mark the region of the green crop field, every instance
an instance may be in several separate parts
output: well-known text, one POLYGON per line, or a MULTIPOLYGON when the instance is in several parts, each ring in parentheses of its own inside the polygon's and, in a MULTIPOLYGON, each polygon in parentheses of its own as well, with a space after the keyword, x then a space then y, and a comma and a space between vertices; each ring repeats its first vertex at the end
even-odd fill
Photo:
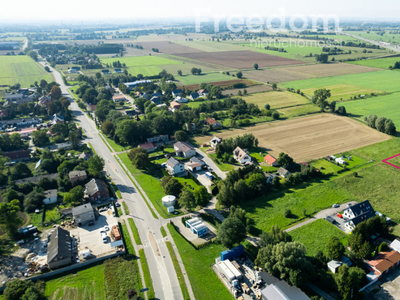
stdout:
POLYGON ((400 79, 400 72, 396 72, 388 70, 382 71, 363 73, 346 75, 330 77, 314 78, 302 80, 295 81, 291 81, 282 83, 282 86, 287 87, 303 90, 308 89, 312 89, 323 88, 328 86, 341 85, 345 84, 350 85, 357 86, 364 89, 381 90, 387 92, 395 92, 400 90, 398 83, 400 79))
POLYGON ((313 104, 306 104, 304 105, 296 106, 279 109, 278 108, 278 112, 281 114, 281 118, 290 118, 304 115, 316 113, 320 112, 320 108, 313 104))
POLYGON ((351 62, 348 63, 360 65, 373 67, 385 69, 389 69, 389 67, 394 65, 396 62, 400 61, 400 57, 391 57, 387 58, 371 59, 366 60, 362 60, 351 62))
POLYGON ((179 81, 181 85, 187 85, 205 83, 215 82, 232 80, 237 78, 227 75, 218 72, 216 73, 206 73, 199 75, 192 75, 176 76, 175 78, 179 81))
POLYGON ((259 106, 260 109, 264 108, 264 105, 268 103, 272 109, 276 109, 286 107, 304 104, 308 104, 310 102, 306 98, 298 94, 285 91, 270 91, 272 92, 258 93, 254 94, 243 97, 244 100, 249 103, 253 103, 259 106))
POLYGON ((371 98, 348 101, 342 104, 346 107, 346 111, 363 119, 363 117, 368 115, 375 114, 379 117, 380 116, 392 119, 392 120, 399 129, 400 127, 400 116, 396 108, 400 106, 400 93, 393 93, 393 94, 376 97, 371 98))
POLYGON ((369 32, 355 31, 346 31, 346 33, 351 34, 355 36, 360 36, 360 37, 369 39, 377 41, 388 42, 396 44, 400 44, 400 34, 393 34, 385 33, 382 35, 375 33, 377 32, 372 31, 368 33, 369 32))
POLYGON ((28 87, 36 81, 40 82, 41 79, 44 79, 49 82, 53 80, 53 76, 49 73, 44 70, 44 67, 27 56, 0 56, 0 85, 13 85, 17 83, 20 83, 22 87, 28 87))
POLYGON ((346 247, 348 243, 348 236, 342 231, 327 221, 323 219, 320 219, 289 232, 292 237, 293 241, 297 241, 305 245, 307 249, 307 256, 313 256, 319 251, 323 252, 326 256, 326 247, 328 243, 330 238, 334 236, 338 238, 346 247))
POLYGON ((375 210, 380 212, 390 217, 396 223, 400 221, 400 212, 396 208, 400 203, 400 192, 396 187, 400 177, 400 170, 380 162, 383 159, 399 153, 400 139, 394 138, 390 140, 350 151, 351 153, 365 160, 370 160, 372 159, 376 162, 357 169, 358 177, 353 176, 352 170, 340 176, 332 177, 328 180, 323 180, 305 184, 301 184, 287 191, 282 191, 248 201, 242 207, 255 222, 256 233, 260 233, 260 231, 270 231, 273 225, 277 224, 280 228, 285 229, 303 220, 303 209, 305 209, 307 215, 313 215, 318 212, 329 207, 335 203, 342 203, 350 201, 355 201, 360 202, 368 199, 371 203, 375 210), (287 208, 291 208, 292 216, 289 218, 285 218, 284 213, 287 208))
POLYGON ((182 62, 172 59, 161 56, 136 56, 134 57, 129 57, 107 58, 102 58, 101 61, 104 64, 108 64, 111 66, 108 68, 112 69, 112 63, 118 61, 122 63, 125 63, 127 68, 128 72, 134 75, 141 74, 145 76, 149 76, 158 74, 162 70, 164 65, 182 64, 182 62))
MULTIPOLYGON (((356 96, 357 97, 360 95, 364 95, 373 93, 376 94, 384 93, 384 92, 380 90, 364 88, 359 86, 348 84, 336 84, 338 85, 326 86, 325 88, 330 90, 331 94, 330 101, 342 101, 349 100, 351 96, 352 97, 356 96)), ((311 88, 309 89, 305 89, 301 91, 305 93, 305 94, 311 96, 313 95, 316 88, 311 88)))
POLYGON ((221 252, 225 250, 221 244, 210 244, 196 251, 179 233, 178 234, 171 224, 167 224, 168 228, 181 256, 184 265, 188 276, 196 299, 199 300, 217 299, 221 300, 230 299, 228 300, 234 299, 233 297, 215 273, 210 267, 214 262, 215 258, 219 256, 221 252))

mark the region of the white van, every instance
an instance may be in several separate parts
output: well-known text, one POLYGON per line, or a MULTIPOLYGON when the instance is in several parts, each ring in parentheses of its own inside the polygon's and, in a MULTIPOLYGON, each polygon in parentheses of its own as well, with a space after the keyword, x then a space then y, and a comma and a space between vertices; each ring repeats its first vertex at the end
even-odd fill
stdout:
POLYGON ((102 231, 101 236, 103 240, 103 243, 107 243, 108 241, 107 235, 104 231, 103 233, 102 231))

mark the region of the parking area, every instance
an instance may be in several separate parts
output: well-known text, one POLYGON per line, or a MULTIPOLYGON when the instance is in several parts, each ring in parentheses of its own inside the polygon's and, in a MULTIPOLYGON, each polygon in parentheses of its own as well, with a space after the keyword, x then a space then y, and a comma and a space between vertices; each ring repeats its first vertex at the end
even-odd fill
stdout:
POLYGON ((390 299, 391 300, 400 300, 400 268, 398 267, 393 270, 386 275, 381 279, 371 286, 367 288, 367 299, 386 300, 390 299))
POLYGON ((206 187, 209 192, 211 192, 211 187, 213 184, 213 183, 205 174, 206 172, 210 172, 205 170, 204 170, 200 170, 202 171, 192 172, 192 174, 202 185, 206 187))
POLYGON ((111 209, 107 209, 106 211, 99 212, 99 217, 94 223, 94 225, 86 225, 70 230, 71 236, 75 237, 78 241, 78 251, 90 250, 91 254, 91 257, 97 258, 103 256, 113 253, 117 250, 111 247, 111 239, 110 235, 111 229, 113 225, 118 225, 117 219, 114 217, 111 209), (104 230, 107 236, 107 242, 103 242, 101 231, 104 230), (106 230, 103 229, 107 226, 106 230))

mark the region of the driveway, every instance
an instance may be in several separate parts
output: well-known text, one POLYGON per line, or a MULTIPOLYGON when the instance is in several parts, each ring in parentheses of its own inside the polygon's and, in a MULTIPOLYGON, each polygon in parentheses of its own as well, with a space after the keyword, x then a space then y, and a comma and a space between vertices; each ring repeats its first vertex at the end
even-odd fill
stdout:
MULTIPOLYGON (((319 212, 311 218, 301 223, 295 225, 285 230, 284 231, 288 232, 301 227, 314 221, 318 219, 323 219, 329 216, 335 215, 348 207, 347 204, 352 203, 350 204, 354 205, 358 203, 355 201, 352 201, 344 203, 337 208, 333 208, 333 207, 323 210, 319 212)), ((339 229, 343 230, 340 226, 339 229)))
POLYGON ((202 171, 192 172, 190 173, 205 187, 206 187, 208 192, 211 193, 211 187, 213 183, 212 182, 205 174, 208 171, 200 170, 202 171))
POLYGON ((225 179, 226 177, 226 173, 220 170, 218 166, 213 162, 214 161, 207 156, 209 155, 207 155, 199 149, 197 148, 195 148, 198 157, 202 159, 208 166, 212 168, 213 172, 215 172, 221 179, 225 179))

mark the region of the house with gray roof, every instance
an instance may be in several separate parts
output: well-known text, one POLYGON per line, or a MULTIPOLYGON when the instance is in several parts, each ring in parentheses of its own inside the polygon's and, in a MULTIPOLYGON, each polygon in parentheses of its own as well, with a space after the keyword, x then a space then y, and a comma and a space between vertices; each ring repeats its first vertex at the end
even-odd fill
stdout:
POLYGON ((72 263, 72 240, 68 231, 63 229, 60 227, 56 227, 52 234, 51 234, 49 243, 47 249, 47 262, 50 269, 54 269, 68 265, 72 263))
POLYGON ((166 168, 170 175, 176 175, 185 172, 184 165, 183 163, 172 157, 165 163, 166 168))
POLYGON ((188 143, 179 141, 180 142, 175 143, 174 145, 174 149, 176 153, 177 156, 180 156, 185 158, 189 158, 196 155, 196 150, 190 145, 188 143))
POLYGON ((266 284, 266 286, 261 292, 262 300, 311 300, 308 296, 298 288, 294 286, 289 286, 286 282, 279 279, 265 272, 260 272, 259 274, 260 276, 266 284))
POLYGON ((45 197, 43 201, 43 202, 45 205, 57 203, 58 199, 58 193, 57 189, 50 189, 52 190, 48 190, 44 191, 44 195, 45 197))
POLYGON ((87 203, 82 205, 75 207, 72 208, 72 214, 74 218, 74 222, 79 226, 83 225, 91 221, 95 221, 95 216, 93 208, 91 204, 87 203))
POLYGON ((75 186, 76 184, 76 183, 84 181, 87 179, 87 175, 85 170, 79 171, 81 170, 77 170, 69 172, 69 178, 72 186, 75 186))
POLYGON ((286 169, 282 167, 281 166, 278 170, 279 177, 280 176, 284 178, 287 178, 291 173, 286 169))
POLYGON ((92 180, 88 182, 85 186, 85 194, 90 200, 91 201, 105 200, 109 199, 109 195, 108 190, 106 183, 102 180, 93 178, 92 180))

